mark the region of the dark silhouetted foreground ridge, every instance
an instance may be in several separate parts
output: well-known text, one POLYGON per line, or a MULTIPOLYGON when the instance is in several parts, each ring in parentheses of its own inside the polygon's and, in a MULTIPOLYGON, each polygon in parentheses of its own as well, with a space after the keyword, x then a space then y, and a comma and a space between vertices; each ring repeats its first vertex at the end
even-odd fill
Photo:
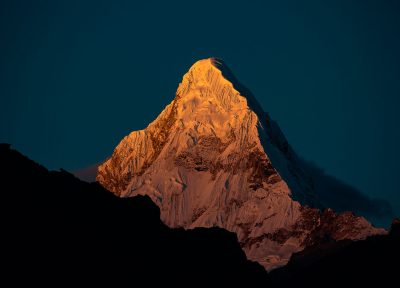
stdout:
POLYGON ((161 222, 159 209, 146 195, 122 200, 95 183, 91 184, 79 180, 66 171, 50 172, 9 147, 9 145, 0 144, 0 171, 2 204, 5 215, 3 219, 2 240, 2 267, 6 267, 5 275, 11 276, 12 283, 53 283, 57 286, 66 283, 83 284, 98 284, 108 282, 114 286, 123 283, 133 284, 146 283, 150 286, 161 281, 165 285, 169 284, 190 285, 189 278, 192 283, 218 283, 226 285, 238 283, 254 283, 266 280, 267 274, 261 265, 247 260, 237 241, 236 235, 219 228, 206 229, 202 228, 186 231, 182 229, 170 229, 161 222))
POLYGON ((247 260, 234 234, 218 228, 197 228, 192 230, 170 229, 161 222, 159 208, 147 197, 119 198, 95 183, 90 184, 79 180, 65 171, 51 172, 12 149, 6 144, 0 144, 0 169, 2 217, 2 245, 1 258, 3 281, 7 280, 14 284, 48 284, 56 286, 63 284, 77 285, 86 284, 92 285, 105 284, 114 287, 122 284, 151 286, 155 284, 182 286, 236 286, 250 287, 255 284, 260 287, 338 287, 349 284, 360 287, 378 283, 383 287, 389 283, 396 283, 400 251, 400 221, 394 221, 389 235, 373 236, 363 241, 352 242, 348 240, 335 242, 320 235, 319 242, 303 251, 294 255, 287 266, 267 274, 261 266, 247 260))

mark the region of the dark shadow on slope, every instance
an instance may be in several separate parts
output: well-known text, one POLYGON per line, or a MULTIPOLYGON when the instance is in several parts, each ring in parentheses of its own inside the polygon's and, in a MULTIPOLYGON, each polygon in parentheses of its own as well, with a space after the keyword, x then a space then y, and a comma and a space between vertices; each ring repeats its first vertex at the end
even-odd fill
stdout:
POLYGON ((22 155, 5 144, 0 144, 0 171, 2 218, 2 246, 1 257, 3 281, 10 280, 16 286, 23 283, 57 286, 64 284, 75 286, 122 286, 143 285, 152 287, 161 282, 166 286, 186 286, 216 284, 227 286, 267 283, 267 274, 261 265, 247 260, 234 234, 218 228, 207 229, 203 228, 190 230, 170 229, 161 222, 159 208, 146 196, 141 196, 123 199, 115 196, 96 183, 88 183, 81 181, 66 171, 51 172, 22 155))
POLYGON ((251 91, 245 86, 240 83, 235 76, 231 70, 222 59, 217 58, 213 58, 213 65, 219 69, 222 73, 225 78, 232 83, 234 87, 242 96, 246 97, 249 107, 261 118, 259 119, 263 119, 266 114, 257 100, 251 91))
POLYGON ((263 109, 261 105, 257 100, 253 93, 244 85, 238 80, 230 68, 226 64, 223 60, 217 58, 213 58, 213 63, 222 73, 225 78, 231 82, 236 90, 243 96, 247 99, 248 104, 249 108, 253 110, 257 115, 262 125, 266 125, 265 131, 273 142, 275 146, 284 153, 287 153, 289 149, 289 145, 278 124, 273 120, 269 116, 263 109))
MULTIPOLYGON (((221 70, 225 78, 233 84, 236 90, 248 100, 249 107, 258 115, 262 125, 266 125, 264 130, 267 134, 268 140, 289 160, 288 164, 283 163, 282 159, 275 157, 268 149, 268 144, 263 145, 269 155, 273 165, 288 184, 292 191, 294 199, 303 204, 321 208, 329 207, 339 212, 346 211, 352 211, 359 215, 366 217, 370 221, 388 226, 393 215, 391 205, 387 201, 380 199, 371 199, 355 188, 332 176, 326 174, 324 170, 313 163, 303 160, 291 147, 279 126, 262 108, 253 94, 247 87, 240 83, 223 60, 215 58, 213 62, 216 67, 221 70), (288 171, 296 174, 295 179, 303 179, 300 181, 294 181, 288 177, 288 171)), ((262 144, 267 140, 260 135, 262 144)))
POLYGON ((232 83, 234 87, 242 96, 246 97, 249 108, 253 110, 257 115, 262 127, 257 127, 263 131, 259 131, 260 140, 274 167, 289 186, 291 190, 293 199, 300 202, 301 204, 316 207, 320 206, 313 192, 311 179, 304 172, 299 165, 296 165, 297 159, 296 155, 288 143, 278 124, 270 118, 268 114, 263 109, 252 92, 244 85, 237 80, 233 73, 223 60, 213 58, 213 63, 222 73, 224 77, 232 83), (272 143, 280 153, 276 153, 270 144, 272 143))
POLYGON ((367 218, 371 221, 375 223, 385 224, 386 227, 390 225, 391 220, 394 216, 390 203, 382 199, 372 199, 365 195, 360 191, 354 187, 328 174, 321 168, 315 164, 301 159, 303 167, 309 175, 313 178, 315 189, 322 204, 339 212, 346 211, 352 211, 367 218))

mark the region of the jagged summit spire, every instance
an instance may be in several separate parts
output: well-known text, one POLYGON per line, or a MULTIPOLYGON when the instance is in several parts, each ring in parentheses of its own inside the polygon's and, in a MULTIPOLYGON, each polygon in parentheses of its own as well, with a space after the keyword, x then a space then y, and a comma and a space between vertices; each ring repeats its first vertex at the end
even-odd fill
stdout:
POLYGON ((192 102, 196 102, 207 100, 217 103, 226 110, 230 111, 239 104, 242 107, 247 107, 246 99, 241 94, 230 80, 230 79, 223 74, 224 66, 222 60, 218 60, 215 58, 208 58, 206 59, 200 60, 194 63, 189 70, 183 77, 181 82, 178 87, 176 95, 177 94, 178 99, 183 98, 189 98, 194 100, 192 102))
MULTIPOLYGON (((190 88, 194 88, 195 85, 200 86, 207 86, 207 84, 213 84, 210 82, 217 80, 221 80, 225 79, 227 82, 231 82, 226 79, 222 73, 222 61, 215 58, 207 58, 205 59, 199 60, 194 63, 183 77, 181 84, 179 85, 178 92, 179 93, 185 94, 190 88)), ((231 84, 233 87, 232 83, 225 83, 226 84, 231 84)))
POLYGON ((177 94, 178 98, 183 97, 191 91, 198 90, 200 97, 207 97, 214 96, 221 101, 223 106, 229 110, 231 104, 238 103, 245 99, 246 105, 257 114, 260 119, 265 119, 268 117, 250 90, 238 81, 234 74, 227 64, 222 59, 214 57, 199 60, 193 64, 183 78, 177 90, 177 94))
MULTIPOLYGON (((313 243, 311 237, 319 231, 316 225, 325 219, 317 211, 300 205, 295 198, 300 199, 306 203, 313 201, 314 192, 278 126, 272 122, 262 110, 250 91, 238 82, 226 64, 221 59, 207 58, 196 62, 184 76, 177 90, 176 97, 150 125, 143 130, 132 132, 121 141, 109 159, 99 166, 97 180, 104 186, 116 194, 125 197, 141 194, 150 196, 161 209, 161 218, 168 226, 190 228, 219 226, 236 233, 248 257, 259 262, 268 269, 285 264, 293 253, 303 249, 307 243, 313 243)), ((358 239, 381 231, 375 229, 363 219, 351 215, 343 217, 350 225, 347 229, 331 232, 333 239, 358 239)), ((332 226, 342 228, 340 221, 332 226)))
POLYGON ((211 66, 216 68, 218 69, 223 66, 226 65, 222 59, 215 57, 210 57, 208 58, 200 59, 193 64, 190 69, 194 68, 195 67, 207 67, 207 66, 211 67, 211 66))
POLYGON ((238 91, 236 85, 238 82, 236 78, 225 62, 221 58, 211 57, 196 61, 190 68, 187 73, 183 77, 182 84, 187 80, 191 81, 191 83, 198 81, 202 82, 202 80, 205 81, 211 80, 210 77, 215 75, 209 75, 216 73, 218 77, 223 79, 231 85, 235 87, 235 89, 243 96, 247 93, 240 93, 242 91, 238 91))

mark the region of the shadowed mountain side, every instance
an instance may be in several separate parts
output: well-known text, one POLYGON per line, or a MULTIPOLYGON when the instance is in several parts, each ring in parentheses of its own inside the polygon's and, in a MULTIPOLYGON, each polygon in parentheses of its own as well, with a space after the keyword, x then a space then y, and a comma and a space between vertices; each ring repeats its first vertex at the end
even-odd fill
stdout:
POLYGON ((289 262, 285 267, 272 271, 270 274, 272 286, 285 287, 341 287, 345 286, 362 287, 370 287, 374 284, 378 284, 383 287, 392 285, 398 281, 398 267, 397 263, 400 258, 400 221, 396 219, 393 222, 389 235, 384 235, 372 236, 363 241, 354 241, 345 240, 337 242, 327 241, 316 246, 310 247, 301 252, 294 254, 289 262))
POLYGON ((225 78, 232 83, 235 89, 243 96, 247 99, 249 107, 261 118, 259 119, 263 119, 266 114, 252 92, 238 80, 232 71, 229 67, 222 59, 216 58, 212 58, 213 60, 213 65, 217 67, 222 73, 224 77, 225 78))
POLYGON ((356 188, 328 174, 321 168, 312 162, 308 162, 302 159, 302 165, 313 179, 315 188, 318 193, 319 199, 324 206, 331 208, 339 212, 346 211, 352 211, 358 215, 362 215, 377 225, 378 224, 388 227, 389 226, 394 215, 390 203, 382 199, 371 199, 356 188))
MULTIPOLYGON (((348 211, 352 211, 359 215, 363 216, 379 225, 389 226, 390 222, 393 217, 392 207, 388 202, 382 199, 371 199, 360 191, 348 184, 332 176, 325 173, 325 171, 316 164, 305 160, 292 149, 277 122, 271 119, 268 114, 264 111, 252 92, 236 78, 234 74, 222 59, 215 59, 214 63, 222 72, 225 78, 227 78, 242 95, 245 95, 251 109, 257 113, 262 125, 267 124, 266 131, 274 145, 297 164, 302 178, 313 185, 316 193, 316 198, 314 203, 302 203, 322 208, 329 207, 339 212, 348 211), (308 178, 311 176, 312 180, 308 178)), ((272 157, 274 153, 270 153, 271 161, 283 178, 287 181, 284 170, 280 168, 278 161, 272 157)), ((298 201, 303 202, 296 194, 293 195, 298 201)), ((293 192, 294 188, 289 181, 288 183, 293 192)), ((268 151, 268 145, 264 145, 268 151)))
POLYGON ((5 214, 2 221, 2 267, 7 267, 1 272, 16 284, 21 280, 42 284, 59 283, 102 284, 110 282, 114 286, 124 283, 140 283, 144 282, 150 286, 162 281, 164 285, 173 284, 184 285, 189 278, 197 284, 215 283, 229 285, 240 283, 249 284, 266 281, 267 275, 262 266, 247 260, 237 241, 236 235, 219 228, 186 230, 180 229, 169 229, 160 220, 160 212, 157 206, 146 196, 123 199, 115 196, 97 184, 82 182, 66 171, 51 172, 22 155, 5 144, 0 144, 0 172, 2 207, 5 214))

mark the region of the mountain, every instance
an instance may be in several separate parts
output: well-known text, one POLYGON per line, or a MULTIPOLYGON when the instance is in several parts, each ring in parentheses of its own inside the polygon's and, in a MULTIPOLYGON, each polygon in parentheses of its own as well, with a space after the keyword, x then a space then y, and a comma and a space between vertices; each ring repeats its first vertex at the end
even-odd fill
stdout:
POLYGON ((146 129, 133 132, 124 138, 115 149, 111 157, 98 167, 97 180, 106 188, 121 197, 130 197, 138 195, 148 195, 160 208, 162 221, 170 227, 183 227, 187 229, 198 227, 221 227, 235 233, 248 258, 261 264, 268 270, 286 264, 292 254, 317 243, 322 243, 328 239, 339 240, 347 239, 358 240, 374 234, 384 234, 385 230, 375 228, 365 219, 352 213, 336 214, 332 209, 319 210, 322 206, 314 187, 314 181, 304 168, 302 163, 288 143, 278 125, 266 114, 250 91, 236 80, 233 74, 221 60, 211 58, 197 61, 184 76, 178 88, 174 99, 146 129))
POLYGON ((60 283, 75 286, 80 284, 87 285, 104 285, 114 287, 133 285, 143 283, 152 286, 162 281, 164 285, 187 286, 192 282, 205 285, 211 283, 224 285, 268 283, 267 274, 261 265, 247 260, 234 234, 219 228, 206 229, 200 228, 187 231, 180 229, 171 229, 161 222, 159 209, 146 195, 125 199, 117 197, 96 183, 87 183, 79 180, 69 173, 63 170, 59 172, 49 171, 4 144, 0 144, 0 169, 2 220, 2 231, 1 260, 3 281, 17 286, 21 284, 59 286, 60 283))

